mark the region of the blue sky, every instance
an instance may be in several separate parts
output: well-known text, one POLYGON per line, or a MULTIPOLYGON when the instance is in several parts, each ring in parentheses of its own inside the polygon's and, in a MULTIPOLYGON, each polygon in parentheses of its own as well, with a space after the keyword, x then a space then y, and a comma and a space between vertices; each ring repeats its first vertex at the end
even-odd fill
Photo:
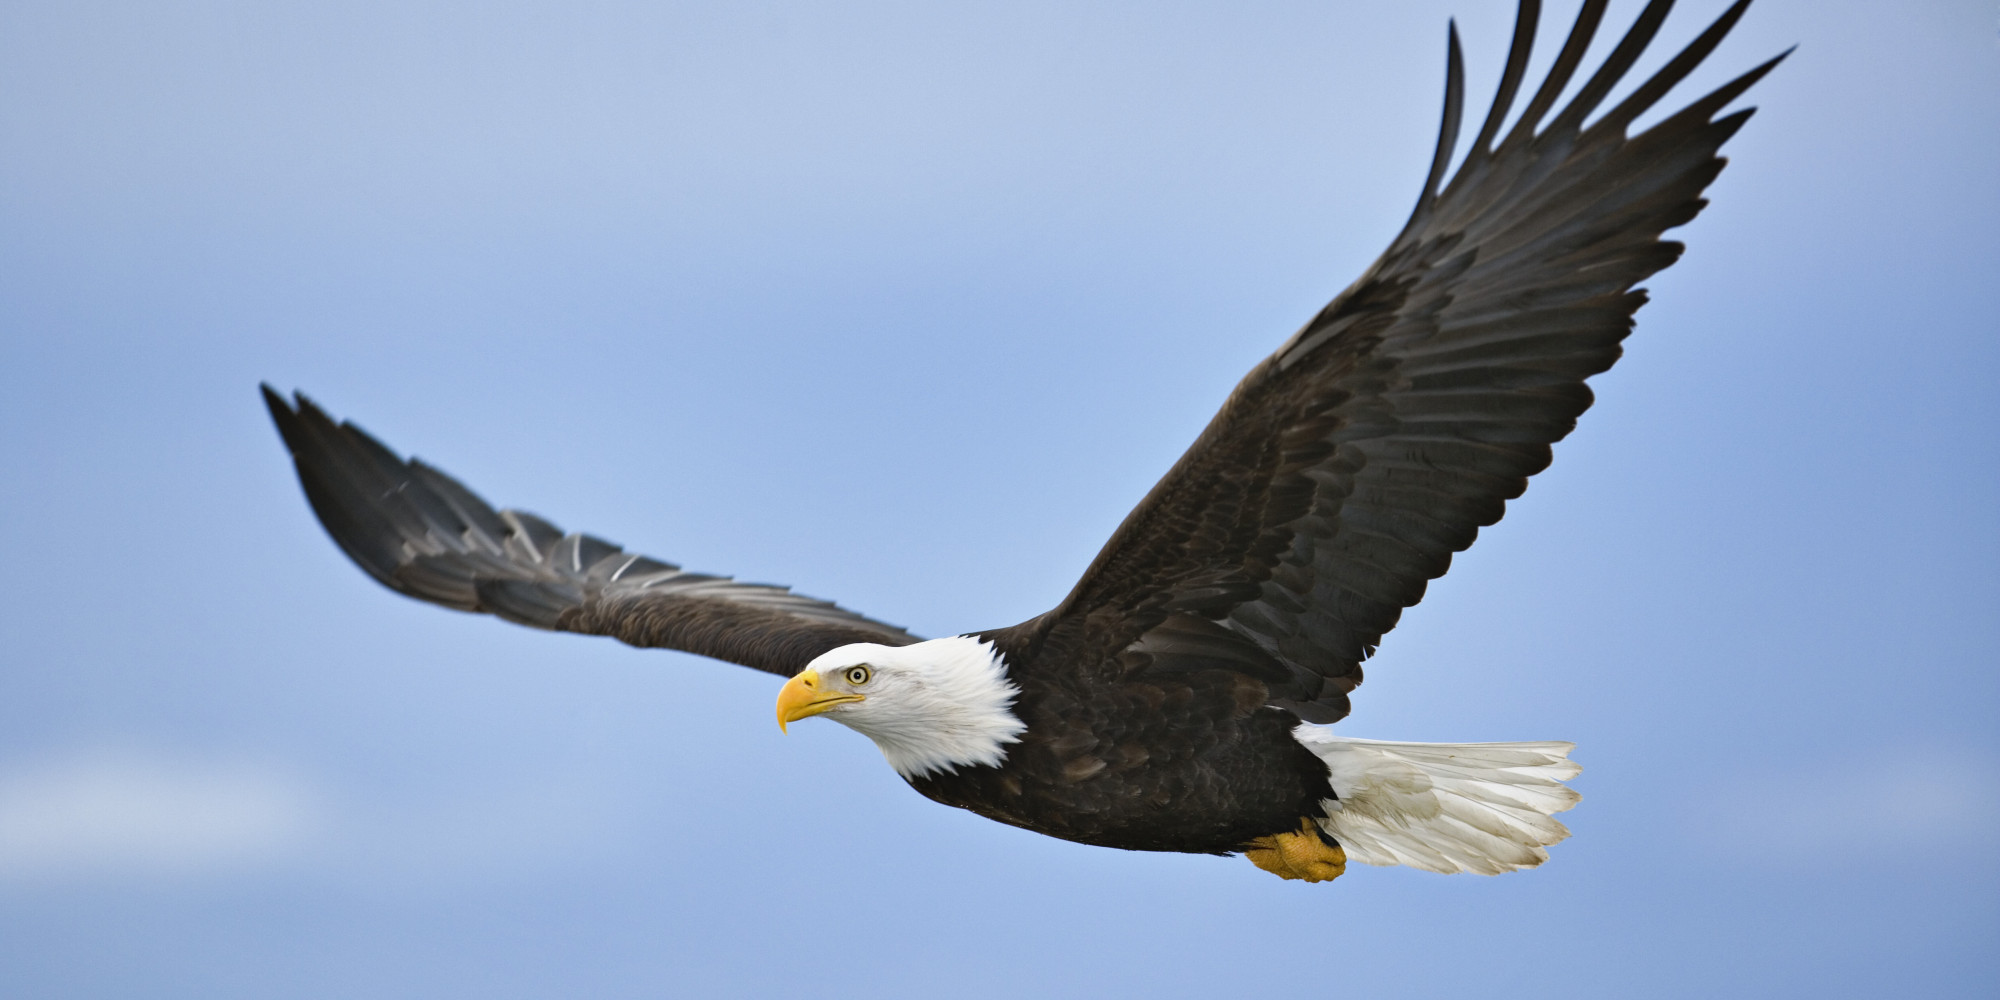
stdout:
MULTIPOLYGON (((787 583, 934 635, 1013 623, 1050 607, 1242 373, 1370 261, 1409 212, 1437 121, 1445 19, 1458 17, 1475 99, 1491 93, 1513 12, 1502 0, 1251 4, 63 3, 0 6, 0 538, 0 982, 32 996, 309 997, 1354 995, 1949 996, 1983 992, 2000 972, 1999 570, 2000 348, 2000 17, 1991 3, 1759 2, 1682 100, 1796 42, 1800 51, 1767 82, 1677 266, 1658 277, 1627 354, 1554 464, 1385 642, 1344 733, 1409 740, 1576 739, 1585 797, 1550 865, 1495 879, 1361 868, 1329 887, 1278 882, 1240 860, 1122 853, 1047 840, 922 801, 860 736, 826 723, 775 729, 773 678, 696 658, 514 628, 397 599, 350 567, 311 520, 254 387, 296 387, 487 495, 692 568, 787 583)), ((1648 67, 1724 6, 1688 0, 1648 67)), ((1539 66, 1573 6, 1551 3, 1539 66)))

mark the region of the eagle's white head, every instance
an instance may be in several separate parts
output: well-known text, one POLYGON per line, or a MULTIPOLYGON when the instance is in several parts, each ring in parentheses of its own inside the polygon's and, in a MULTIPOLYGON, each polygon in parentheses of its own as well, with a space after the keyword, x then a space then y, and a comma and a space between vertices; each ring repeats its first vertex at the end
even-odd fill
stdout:
POLYGON ((784 685, 776 705, 781 728, 792 721, 823 714, 872 738, 898 773, 908 779, 971 765, 997 766, 1025 726, 1010 710, 1019 690, 1007 677, 1003 659, 990 642, 960 635, 897 647, 870 643, 848 644, 821 654, 784 685))

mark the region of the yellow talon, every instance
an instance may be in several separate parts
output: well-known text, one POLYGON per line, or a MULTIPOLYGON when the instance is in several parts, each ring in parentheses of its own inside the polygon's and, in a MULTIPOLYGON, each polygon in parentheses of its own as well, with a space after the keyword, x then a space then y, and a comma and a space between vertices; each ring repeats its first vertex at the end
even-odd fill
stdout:
POLYGON ((1305 817, 1298 831, 1265 836, 1252 841, 1243 849, 1243 855, 1258 867, 1286 879, 1314 882, 1327 881, 1337 878, 1345 872, 1346 858, 1344 850, 1337 845, 1328 843, 1321 833, 1315 820, 1305 817))

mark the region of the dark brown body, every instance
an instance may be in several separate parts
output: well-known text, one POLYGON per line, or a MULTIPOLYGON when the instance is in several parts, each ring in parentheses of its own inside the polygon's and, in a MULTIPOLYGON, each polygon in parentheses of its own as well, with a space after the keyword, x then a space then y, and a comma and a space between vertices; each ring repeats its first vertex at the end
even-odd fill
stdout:
POLYGON ((1290 735, 1300 721, 1293 713, 1267 705, 1268 688, 1256 679, 1228 669, 1162 670, 1149 663, 1129 675, 1107 679, 1068 666, 1058 671, 1036 671, 1032 654, 1009 674, 1022 691, 1014 712, 1028 727, 1000 767, 968 767, 911 781, 928 798, 1042 834, 1087 844, 1136 850, 1206 853, 1232 853, 1258 837, 1296 830, 1302 817, 1323 815, 1323 802, 1334 798, 1324 763, 1290 735))

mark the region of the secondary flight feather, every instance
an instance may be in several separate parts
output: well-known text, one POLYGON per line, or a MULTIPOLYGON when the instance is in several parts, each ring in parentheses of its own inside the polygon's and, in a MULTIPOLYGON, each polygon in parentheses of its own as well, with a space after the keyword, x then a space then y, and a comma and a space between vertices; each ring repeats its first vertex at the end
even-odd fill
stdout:
POLYGON ((1749 6, 1741 0, 1622 100, 1591 120, 1649 45, 1673 4, 1654 0, 1568 102, 1557 108, 1602 22, 1607 0, 1587 0, 1545 78, 1503 133, 1528 69, 1540 3, 1523 0, 1497 96, 1461 163, 1448 177, 1463 115, 1463 74, 1456 28, 1448 32, 1446 98, 1436 151, 1413 215, 1379 260, 1243 379, 1199 438, 1123 522, 1063 602, 1028 622, 921 642, 901 628, 787 589, 690 572, 516 510, 497 510, 444 472, 396 453, 305 399, 263 392, 313 510, 338 545, 379 583, 420 600, 546 629, 612 636, 634 646, 682 649, 786 677, 776 705, 781 726, 820 714, 871 737, 897 772, 926 797, 1054 837, 1126 849, 1241 855, 1280 877, 1319 882, 1342 874, 1348 861, 1489 874, 1537 865, 1567 832, 1553 815, 1576 804, 1569 743, 1419 744, 1358 740, 1333 733, 1379 640, 1541 468, 1593 398, 1584 380, 1612 366, 1646 296, 1636 285, 1682 252, 1660 234, 1695 217, 1724 162, 1716 153, 1752 113, 1721 111, 1784 58, 1772 58, 1634 136, 1626 131, 1711 53, 1749 6))

